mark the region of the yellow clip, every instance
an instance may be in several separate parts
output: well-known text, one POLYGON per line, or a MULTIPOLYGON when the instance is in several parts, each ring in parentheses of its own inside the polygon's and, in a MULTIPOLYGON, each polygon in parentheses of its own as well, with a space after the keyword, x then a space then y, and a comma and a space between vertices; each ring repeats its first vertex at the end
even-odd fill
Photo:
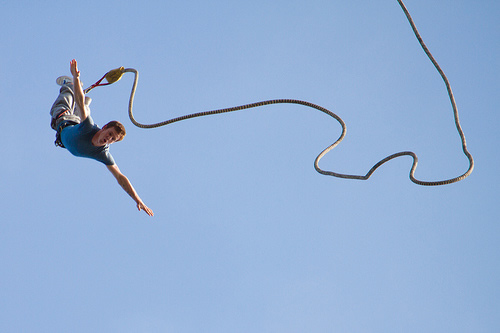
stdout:
POLYGON ((107 73, 105 77, 108 82, 110 84, 120 80, 124 72, 124 68, 123 66, 116 69, 111 70, 107 73))

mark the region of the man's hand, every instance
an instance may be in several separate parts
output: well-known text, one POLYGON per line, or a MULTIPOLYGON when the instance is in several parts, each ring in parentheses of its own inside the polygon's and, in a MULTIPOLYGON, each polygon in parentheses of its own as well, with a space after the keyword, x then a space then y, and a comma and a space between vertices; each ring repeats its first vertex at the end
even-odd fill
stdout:
POLYGON ((77 67, 77 62, 74 58, 70 63, 70 68, 71 74, 72 74, 74 78, 79 78, 80 74, 80 72, 77 67))
POLYGON ((142 202, 137 203, 137 207, 139 211, 143 210, 150 216, 154 216, 154 215, 153 211, 149 208, 141 201, 142 202))

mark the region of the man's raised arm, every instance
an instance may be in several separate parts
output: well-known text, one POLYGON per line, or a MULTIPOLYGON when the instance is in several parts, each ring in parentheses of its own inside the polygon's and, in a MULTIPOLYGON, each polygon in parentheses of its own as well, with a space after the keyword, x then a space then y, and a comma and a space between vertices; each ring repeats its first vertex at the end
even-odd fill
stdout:
POLYGON ((70 63, 70 70, 73 77, 73 85, 75 101, 78 107, 81 111, 81 119, 82 123, 88 116, 88 111, 85 107, 85 103, 84 102, 85 98, 81 83, 79 78, 80 76, 80 72, 77 67, 77 62, 74 58, 70 63))

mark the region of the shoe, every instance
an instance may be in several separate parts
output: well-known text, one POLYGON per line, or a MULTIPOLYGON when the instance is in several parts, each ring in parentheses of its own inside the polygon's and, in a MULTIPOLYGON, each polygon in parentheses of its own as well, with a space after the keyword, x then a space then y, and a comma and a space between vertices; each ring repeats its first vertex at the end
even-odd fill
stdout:
POLYGON ((57 85, 61 86, 69 84, 72 84, 73 82, 72 78, 68 76, 61 76, 56 79, 56 81, 57 85))

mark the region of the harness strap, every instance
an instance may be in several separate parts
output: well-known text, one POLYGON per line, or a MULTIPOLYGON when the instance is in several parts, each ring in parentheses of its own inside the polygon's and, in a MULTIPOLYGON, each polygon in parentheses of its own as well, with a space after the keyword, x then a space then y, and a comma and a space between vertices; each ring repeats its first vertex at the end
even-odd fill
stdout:
POLYGON ((62 142, 61 137, 61 133, 63 129, 69 126, 76 125, 79 123, 69 120, 66 121, 63 121, 57 128, 56 135, 56 139, 54 142, 55 146, 61 147, 62 148, 66 148, 62 142))

